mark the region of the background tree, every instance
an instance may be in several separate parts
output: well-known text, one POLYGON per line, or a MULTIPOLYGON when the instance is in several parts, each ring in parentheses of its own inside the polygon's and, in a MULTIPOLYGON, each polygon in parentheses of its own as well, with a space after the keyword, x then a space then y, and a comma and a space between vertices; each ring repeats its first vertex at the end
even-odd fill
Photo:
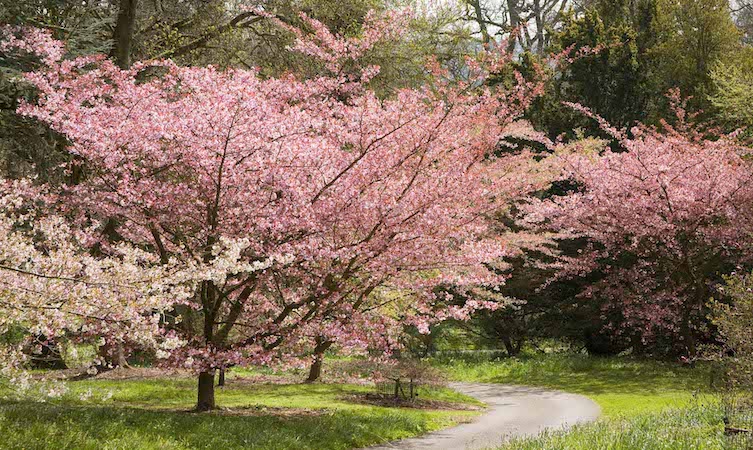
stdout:
POLYGON ((722 0, 683 3, 659 0, 593 1, 582 12, 572 12, 566 16, 560 29, 553 34, 551 50, 557 52, 569 48, 599 50, 580 57, 551 79, 547 92, 537 103, 529 115, 535 125, 553 137, 581 129, 592 135, 606 136, 593 124, 562 105, 562 101, 583 104, 616 126, 629 128, 638 122, 658 125, 661 118, 671 117, 671 110, 663 95, 670 89, 679 88, 685 96, 693 97, 689 107, 707 112, 707 119, 713 119, 707 94, 711 93, 711 74, 718 63, 733 64, 737 60, 746 58, 740 35, 733 21, 729 6, 722 0))
POLYGON ((691 105, 697 109, 707 109, 706 95, 710 92, 711 71, 717 62, 736 54, 741 47, 741 36, 732 18, 728 1, 722 0, 685 1, 663 0, 658 2, 658 13, 656 21, 657 45, 654 51, 657 68, 667 87, 678 87, 684 95, 695 97, 691 105))
POLYGON ((711 78, 713 85, 710 101, 715 119, 729 130, 744 129, 747 136, 751 136, 753 124, 753 108, 750 103, 753 99, 753 54, 753 48, 748 47, 740 52, 739 57, 729 62, 719 64, 711 71, 711 78))
POLYGON ((582 14, 570 13, 566 18, 561 30, 554 35, 552 50, 558 52, 571 48, 576 52, 587 52, 565 67, 561 75, 552 78, 546 94, 538 101, 531 113, 532 122, 554 137, 575 129, 588 130, 590 134, 599 133, 598 127, 561 104, 566 101, 579 102, 618 126, 630 126, 637 120, 645 121, 655 116, 657 99, 662 97, 661 86, 654 77, 653 61, 649 51, 655 44, 655 33, 654 26, 656 7, 654 0, 645 1, 595 2, 582 14))
POLYGON ((736 24, 743 34, 743 41, 747 44, 753 43, 753 3, 749 0, 737 0, 730 2, 732 12, 736 24))
POLYGON ((460 7, 459 16, 462 20, 473 24, 473 29, 482 43, 487 44, 493 41, 501 42, 506 41, 511 51, 530 51, 542 56, 546 54, 550 41, 552 32, 560 24, 566 12, 579 4, 570 0, 505 0, 501 1, 487 0, 464 0, 460 7))
POLYGON ((663 132, 645 127, 633 129, 634 138, 601 122, 604 129, 612 134, 624 151, 569 156, 570 173, 579 187, 576 192, 536 204, 534 215, 546 218, 558 230, 588 239, 593 243, 574 258, 564 258, 566 265, 562 274, 598 274, 598 281, 586 287, 579 296, 604 305, 602 314, 613 319, 608 328, 611 334, 651 345, 658 352, 663 344, 669 344, 669 352, 679 352, 690 357, 696 356, 699 341, 714 338, 706 320, 714 287, 722 281, 719 275, 747 261, 749 241, 747 227, 751 190, 751 170, 741 155, 748 152, 739 148, 732 138, 723 137, 708 141, 702 133, 688 125, 682 108, 678 107, 678 125, 671 127, 665 124, 663 132), (670 336, 675 343, 681 343, 679 349, 661 339, 670 336))

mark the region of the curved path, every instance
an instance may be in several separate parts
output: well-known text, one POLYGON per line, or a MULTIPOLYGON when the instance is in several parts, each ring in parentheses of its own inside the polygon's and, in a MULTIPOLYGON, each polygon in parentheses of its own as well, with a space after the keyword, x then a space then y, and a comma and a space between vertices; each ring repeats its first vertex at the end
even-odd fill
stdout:
POLYGON ((600 407, 591 400, 583 396, 538 388, 497 384, 467 383, 451 383, 451 387, 460 392, 479 399, 488 405, 488 410, 473 422, 438 431, 414 438, 407 439, 375 447, 370 447, 369 450, 473 450, 495 448, 511 437, 519 437, 535 435, 547 428, 562 429, 578 423, 593 421, 600 415, 600 407))

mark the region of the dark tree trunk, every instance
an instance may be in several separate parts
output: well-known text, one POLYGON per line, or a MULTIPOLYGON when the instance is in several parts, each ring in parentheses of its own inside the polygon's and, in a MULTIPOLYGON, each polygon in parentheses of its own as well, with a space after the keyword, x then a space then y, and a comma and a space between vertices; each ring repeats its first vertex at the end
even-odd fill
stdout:
POLYGON ((49 340, 43 336, 39 336, 37 340, 41 345, 41 352, 37 354, 32 354, 31 359, 31 364, 33 368, 38 369, 57 370, 68 369, 67 365, 63 359, 61 348, 57 341, 50 339, 49 340))
POLYGON ((215 375, 214 370, 206 372, 200 372, 198 379, 198 394, 196 410, 201 412, 215 409, 215 400, 214 381, 215 375))
POLYGON ((136 15, 137 5, 138 0, 120 0, 119 10, 117 18, 116 26, 113 33, 113 40, 114 42, 111 54, 118 66, 122 68, 128 68, 131 64, 131 56, 136 15))
POLYGON ((506 351, 507 355, 511 357, 519 356, 522 346, 523 338, 515 340, 508 335, 504 335, 501 339, 506 351))
MULTIPOLYGON (((518 2, 517 0, 507 0, 507 4, 509 19, 509 25, 511 30, 516 30, 520 33, 522 33, 522 30, 517 30, 521 23, 520 12, 518 2)), ((519 40, 522 41, 522 37, 519 33, 518 39, 514 39, 511 35, 508 45, 508 51, 512 52, 516 49, 516 45, 519 40)))
POLYGON ((225 379, 226 369, 223 368, 219 370, 218 382, 217 385, 221 387, 225 386, 225 379))
POLYGON ((482 36, 482 42, 485 44, 489 44, 491 40, 488 30, 486 19, 483 12, 480 2, 482 0, 470 0, 469 3, 474 9, 475 18, 482 36))
POLYGON ((129 367, 126 357, 126 353, 124 344, 119 342, 113 344, 109 341, 104 345, 100 346, 97 351, 97 355, 100 362, 96 367, 99 372, 111 370, 118 367, 125 368, 129 367))
POLYGON ((316 346, 313 352, 314 356, 314 359, 310 368, 309 374, 306 380, 307 383, 312 383, 318 381, 321 376, 324 357, 324 353, 331 347, 333 343, 322 338, 316 338, 316 346))
POLYGON ((642 356, 646 354, 646 346, 643 342, 642 338, 639 334, 635 334, 635 335, 631 337, 631 342, 632 354, 638 356, 642 356))
POLYGON ((321 376, 323 360, 323 355, 315 355, 314 360, 310 367, 308 378, 306 380, 307 383, 312 383, 317 381, 321 376))
POLYGON ((687 359, 686 362, 690 367, 695 367, 697 355, 696 337, 693 331, 690 318, 685 318, 681 333, 683 340, 684 352, 687 359))
MULTIPOLYGON (((203 327, 204 339, 207 346, 221 347, 221 343, 215 340, 215 324, 218 310, 212 305, 217 305, 217 289, 211 281, 206 281, 202 283, 201 288, 197 294, 200 296, 201 303, 204 307, 203 314, 203 327)), ((213 368, 199 374, 198 380, 197 401, 196 410, 200 412, 205 411, 209 411, 215 409, 215 374, 216 370, 213 368)), ((211 239, 206 248, 210 248, 214 240, 211 239)))

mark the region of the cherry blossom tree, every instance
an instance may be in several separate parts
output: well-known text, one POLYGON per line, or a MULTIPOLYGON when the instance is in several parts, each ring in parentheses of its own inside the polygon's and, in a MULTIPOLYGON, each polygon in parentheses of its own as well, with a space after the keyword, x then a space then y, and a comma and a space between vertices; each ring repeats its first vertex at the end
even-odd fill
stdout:
POLYGON ((698 339, 711 333, 706 329, 709 304, 715 285, 722 283, 723 272, 747 261, 750 253, 750 207, 753 194, 752 171, 746 157, 751 150, 738 146, 734 136, 712 136, 690 124, 678 92, 672 92, 678 118, 675 127, 664 122, 662 130, 640 125, 630 131, 613 129, 609 124, 578 105, 570 105, 601 122, 601 127, 617 141, 620 150, 612 150, 604 145, 576 145, 576 151, 561 156, 567 174, 579 187, 574 193, 530 204, 528 220, 562 232, 562 239, 585 238, 591 243, 576 256, 562 257, 560 277, 594 275, 597 280, 580 295, 588 300, 605 302, 602 313, 611 334, 647 342, 663 337, 688 357, 696 356, 698 339))
MULTIPOLYGON (((0 335, 19 327, 50 340, 61 338, 70 332, 83 336, 128 336, 128 340, 146 347, 157 347, 163 343, 158 341, 161 315, 178 301, 193 292, 187 286, 177 281, 183 276, 174 264, 156 264, 155 254, 124 244, 118 245, 105 257, 91 255, 82 241, 89 240, 87 232, 70 227, 63 217, 48 214, 48 208, 40 198, 46 198, 45 192, 25 181, 0 181, 0 306, 0 335)), ((3 375, 11 375, 16 386, 27 387, 30 381, 21 368, 25 356, 19 346, 5 345, 2 350, 4 356, 0 370, 3 375)))
POLYGON ((300 354, 320 337, 352 351, 375 347, 388 353, 396 344, 396 333, 407 323, 426 333, 430 324, 450 317, 465 318, 475 309, 498 307, 494 301, 472 301, 451 307, 433 292, 436 285, 471 286, 500 283, 500 276, 492 268, 496 260, 517 251, 514 239, 500 237, 494 215, 514 201, 549 182, 530 153, 522 148, 500 150, 498 142, 512 127, 533 98, 541 92, 541 84, 516 75, 505 87, 488 88, 482 84, 489 73, 507 67, 511 56, 495 51, 468 62, 471 83, 454 80, 438 66, 431 68, 436 82, 418 89, 402 90, 384 101, 367 88, 378 67, 360 67, 358 58, 373 44, 398 35, 406 14, 395 11, 380 19, 370 14, 360 37, 347 38, 330 33, 322 24, 303 16, 312 34, 289 28, 298 38, 294 49, 320 58, 332 75, 310 80, 294 78, 261 79, 255 70, 219 70, 213 67, 180 67, 169 61, 140 62, 122 70, 102 55, 50 62, 49 67, 25 77, 41 92, 39 102, 22 106, 20 112, 43 121, 69 138, 74 169, 84 173, 79 183, 66 186, 57 196, 59 210, 82 229, 102 224, 96 232, 89 232, 87 245, 108 254, 114 250, 114 242, 125 242, 151 252, 163 265, 180 264, 183 269, 173 284, 194 287, 188 299, 177 299, 169 315, 159 322, 164 343, 158 355, 166 363, 198 372, 198 410, 214 409, 214 371, 240 363, 263 363, 300 354))

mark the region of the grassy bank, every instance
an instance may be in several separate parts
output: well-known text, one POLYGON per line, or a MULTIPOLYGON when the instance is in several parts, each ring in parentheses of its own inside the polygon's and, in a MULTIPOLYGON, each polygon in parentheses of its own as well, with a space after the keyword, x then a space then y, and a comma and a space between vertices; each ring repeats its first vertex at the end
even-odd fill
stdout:
POLYGON ((528 385, 552 388, 587 396, 600 404, 604 417, 632 416, 645 412, 650 412, 683 405, 692 400, 696 394, 708 391, 710 372, 707 367, 690 368, 673 363, 650 360, 619 358, 596 358, 578 354, 555 354, 516 358, 505 358, 491 361, 469 357, 435 360, 434 364, 440 367, 454 380, 528 385))
POLYGON ((748 449, 752 447, 741 437, 736 440, 731 440, 723 434, 722 412, 715 404, 700 402, 694 405, 667 409, 651 413, 645 412, 634 416, 601 420, 593 424, 578 426, 567 432, 552 431, 535 438, 516 440, 498 450, 672 450, 697 450, 748 449))
POLYGON ((377 406, 361 402, 362 395, 370 391, 369 387, 356 385, 314 384, 257 384, 234 378, 226 387, 217 390, 217 403, 223 408, 217 412, 197 414, 190 411, 195 401, 194 379, 96 380, 69 382, 70 391, 63 398, 41 402, 6 400, 0 404, 0 434, 4 435, 0 447, 12 449, 165 449, 221 448, 226 449, 347 449, 417 435, 471 419, 478 412, 463 410, 464 405, 477 405, 477 401, 445 389, 424 392, 424 399, 446 403, 447 407, 456 409, 420 409, 377 406))
POLYGON ((621 358, 595 358, 579 354, 553 354, 518 358, 484 360, 483 355, 440 359, 433 361, 455 380, 519 384, 552 388, 584 395, 596 401, 602 409, 603 417, 596 423, 576 427, 568 432, 552 431, 536 438, 516 440, 500 448, 506 450, 646 450, 650 449, 693 450, 739 449, 751 447, 741 439, 733 440, 724 436, 721 407, 709 388, 711 373, 710 367, 702 365, 693 369, 676 363, 641 359, 621 358))

